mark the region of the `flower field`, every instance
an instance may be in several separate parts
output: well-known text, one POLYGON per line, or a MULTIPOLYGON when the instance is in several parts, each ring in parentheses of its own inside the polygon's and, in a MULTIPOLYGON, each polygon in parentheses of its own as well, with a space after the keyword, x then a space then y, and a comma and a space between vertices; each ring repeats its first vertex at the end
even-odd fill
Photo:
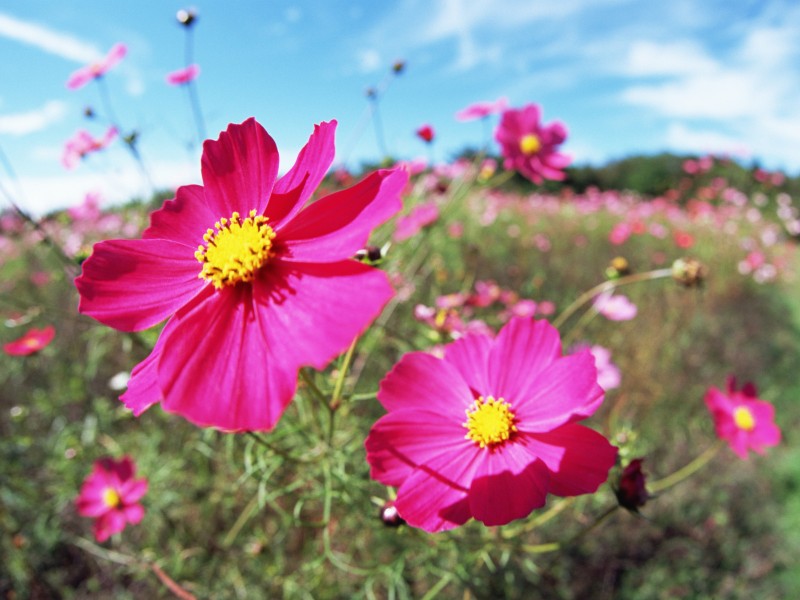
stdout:
MULTIPOLYGON (((540 105, 509 106, 503 99, 469 105, 456 117, 492 121, 493 144, 445 161, 383 161, 378 168, 336 169, 336 120, 308 124, 309 138, 293 160, 285 160, 268 120, 258 115, 207 137, 196 166, 202 180, 111 208, 90 192, 81 205, 34 218, 12 194, 0 218, 0 344, 0 598, 21 598, 790 598, 800 594, 800 458, 795 427, 800 423, 800 259, 800 181, 720 156, 645 157, 637 167, 642 186, 624 185, 620 163, 581 169, 560 149, 569 132, 560 121, 544 122, 540 105)), ((64 168, 77 169, 112 144, 124 144, 148 177, 134 138, 112 121, 102 139, 81 130, 64 146, 64 168)), ((102 61, 75 71, 66 82, 70 90, 100 83, 127 55, 120 43, 102 61)), ((191 86, 201 71, 189 63, 168 77, 171 85, 191 86)), ((411 133, 430 146, 438 134, 428 123, 411 133)))

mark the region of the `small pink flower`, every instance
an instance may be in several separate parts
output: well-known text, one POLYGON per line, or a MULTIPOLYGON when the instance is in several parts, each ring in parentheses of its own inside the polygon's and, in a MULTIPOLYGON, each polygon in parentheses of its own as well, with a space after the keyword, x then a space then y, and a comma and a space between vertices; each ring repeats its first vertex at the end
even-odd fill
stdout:
POLYGON ((609 235, 609 241, 614 245, 620 245, 629 239, 633 232, 630 224, 626 222, 620 222, 615 224, 609 235))
POLYGON ((673 234, 673 238, 676 246, 682 249, 686 249, 690 248, 694 245, 695 241, 693 236, 689 233, 684 231, 675 231, 673 234))
POLYGON ((200 73, 200 67, 196 64, 192 64, 184 68, 168 73, 165 78, 167 83, 171 85, 181 85, 186 84, 194 80, 200 73))
POLYGON ((625 295, 613 295, 612 292, 604 292, 596 297, 594 301, 594 308, 602 315, 608 319, 614 321, 624 321, 633 319, 637 313, 637 307, 625 295))
POLYGON ((102 76, 122 60, 127 52, 127 47, 121 43, 116 43, 110 50, 106 56, 100 61, 81 68, 73 72, 68 79, 66 83, 67 88, 73 90, 81 88, 89 82, 102 76))
POLYGON ((595 359, 595 365, 598 371, 598 383, 606 392, 619 387, 621 382, 621 373, 619 368, 611 360, 611 351, 600 345, 592 345, 589 350, 595 359))
POLYGON ((415 206, 408 215, 399 217, 397 219, 395 232, 393 237, 395 241, 399 242, 414 236, 423 228, 435 222, 439 216, 439 210, 437 206, 434 202, 428 202, 415 206))
POLYGON ((732 450, 742 459, 747 459, 749 449, 761 454, 765 454, 765 448, 778 445, 782 434, 774 422, 774 407, 769 403, 757 398, 757 391, 753 383, 746 383, 741 390, 737 390, 735 377, 729 376, 727 382, 727 393, 713 387, 707 391, 704 399, 714 421, 717 436, 728 443, 732 450))
POLYGON ((425 124, 418 128, 415 133, 422 140, 427 143, 431 143, 435 136, 435 132, 432 126, 428 124, 425 124))
POLYGON ((508 100, 504 96, 495 101, 483 101, 474 103, 461 110, 456 113, 455 118, 460 121, 468 121, 487 117, 492 114, 499 113, 506 109, 508 105, 508 100))
POLYGON ((43 287, 49 283, 52 278, 50 272, 46 271, 33 271, 30 276, 30 281, 37 287, 43 287))
POLYGON ((567 136, 567 131, 564 125, 557 121, 545 126, 540 123, 540 107, 535 104, 530 104, 520 109, 510 109, 503 112, 500 123, 495 132, 495 138, 501 147, 501 152, 504 157, 504 169, 515 170, 539 185, 544 179, 563 180, 566 176, 563 169, 571 163, 570 157, 557 151, 557 147, 564 142, 567 136))
POLYGON ((385 485, 398 487, 395 504, 400 516, 411 525, 432 532, 452 529, 474 518, 489 526, 502 525, 524 517, 545 504, 547 494, 571 496, 595 492, 606 479, 618 452, 602 435, 577 423, 595 413, 603 399, 592 357, 587 351, 563 357, 558 331, 546 322, 515 317, 493 338, 484 334, 469 334, 446 347, 443 360, 424 352, 407 353, 381 383, 377 398, 388 412, 372 428, 365 444, 372 477, 385 485))
POLYGON ((106 147, 114 140, 118 133, 116 128, 112 126, 108 128, 105 134, 102 138, 93 138, 90 133, 84 130, 80 130, 71 138, 65 144, 62 159, 62 163, 65 168, 70 169, 74 168, 80 160, 91 153, 99 151, 106 147))
POLYGON ((140 331, 167 320, 152 353, 134 368, 128 389, 121 399, 137 416, 158 401, 166 411, 179 414, 196 425, 232 431, 271 430, 295 395, 299 368, 306 366, 322 369, 371 323, 394 293, 385 273, 351 258, 366 245, 371 230, 401 209, 400 196, 409 175, 401 169, 376 171, 352 187, 308 203, 333 162, 335 121, 318 124, 292 168, 279 178, 279 154, 273 138, 252 117, 241 124, 231 124, 217 139, 204 142, 201 162, 203 185, 185 185, 153 215, 140 240, 108 240, 96 244, 75 283, 81 296, 79 311, 121 331, 140 331))
POLYGON ((125 456, 118 461, 111 458, 104 458, 95 462, 93 471, 85 480, 76 501, 77 510, 80 515, 95 518, 94 527, 95 538, 100 542, 107 540, 111 535, 121 532, 129 524, 138 524, 144 516, 144 509, 139 502, 148 490, 148 482, 146 478, 135 479, 135 465, 129 456, 125 456))
POLYGON ((30 355, 39 351, 51 343, 55 334, 55 329, 51 324, 41 329, 32 328, 28 331, 20 338, 11 342, 4 344, 3 349, 6 354, 17 356, 23 356, 30 355))

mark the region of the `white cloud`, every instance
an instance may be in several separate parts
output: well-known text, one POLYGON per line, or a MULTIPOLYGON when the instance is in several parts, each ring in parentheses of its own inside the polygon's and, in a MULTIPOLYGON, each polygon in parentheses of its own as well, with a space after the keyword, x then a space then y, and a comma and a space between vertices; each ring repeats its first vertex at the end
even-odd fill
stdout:
POLYGON ((15 40, 33 46, 62 58, 80 63, 87 63, 96 62, 104 56, 95 46, 70 35, 56 31, 33 22, 24 21, 0 12, 0 36, 15 40))
POLYGON ((0 115, 0 133, 2 133, 19 136, 42 130, 51 124, 60 121, 68 111, 65 102, 53 100, 46 103, 40 108, 29 111, 14 114, 0 115))
POLYGON ((706 54, 703 48, 698 44, 692 41, 672 42, 665 44, 644 40, 631 43, 621 71, 628 76, 686 75, 712 72, 720 67, 718 63, 706 54))
POLYGON ((742 158, 751 156, 751 149, 740 138, 715 131, 706 129, 691 128, 682 123, 674 123, 669 126, 666 137, 668 145, 681 151, 687 151, 699 154, 722 154, 742 158))
POLYGON ((376 50, 372 48, 359 51, 357 57, 359 66, 359 70, 365 73, 370 73, 376 71, 382 64, 380 53, 376 50))

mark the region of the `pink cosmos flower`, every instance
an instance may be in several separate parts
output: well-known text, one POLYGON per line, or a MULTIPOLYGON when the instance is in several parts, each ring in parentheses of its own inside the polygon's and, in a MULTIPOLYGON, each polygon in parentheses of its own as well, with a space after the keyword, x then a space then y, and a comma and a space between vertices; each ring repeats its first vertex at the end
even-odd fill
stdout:
POLYGON ((474 518, 492 527, 523 517, 544 504, 548 493, 565 497, 594 492, 606 479, 618 452, 601 434, 576 423, 594 413, 603 400, 593 359, 587 351, 563 357, 558 331, 546 322, 516 317, 506 324, 494 340, 490 335, 467 335, 446 347, 443 359, 421 352, 406 354, 381 383, 377 398, 388 412, 372 428, 365 444, 372 477, 386 485, 399 487, 395 503, 401 517, 411 525, 432 532, 450 529, 474 518))
POLYGON ((272 429, 294 395, 299 367, 325 368, 375 318, 394 293, 385 273, 351 258, 366 244, 370 231, 401 209, 400 195, 408 179, 405 170, 379 170, 352 187, 326 196, 304 207, 333 162, 335 121, 318 124, 292 169, 278 179, 279 156, 274 140, 252 117, 241 124, 232 125, 215 140, 205 141, 201 160, 203 184, 178 187, 175 198, 151 215, 150 226, 139 240, 114 240, 97 243, 76 283, 81 296, 79 311, 121 331, 140 331, 168 319, 151 354, 133 369, 128 389, 121 399, 137 415, 159 400, 164 410, 181 415, 195 424, 235 431, 272 429))
POLYGON ((80 515, 95 518, 94 527, 95 538, 100 542, 107 540, 111 535, 121 532, 129 524, 138 524, 144 516, 144 509, 139 502, 147 491, 148 483, 146 478, 135 479, 135 465, 129 456, 125 456, 118 461, 111 458, 104 458, 95 462, 92 473, 85 480, 76 501, 77 510, 80 515))
POLYGON ((598 374, 598 384, 606 392, 619 387, 621 383, 621 372, 617 365, 611 361, 611 350, 600 345, 590 345, 581 343, 576 345, 571 349, 571 353, 588 349, 594 358, 598 374))
POLYGON ((171 85, 182 85, 193 81, 200 73, 200 67, 196 64, 192 64, 184 68, 171 72, 166 75, 166 82, 171 85))
POLYGON ((32 328, 21 337, 2 346, 5 353, 14 356, 23 356, 30 355, 39 351, 51 343, 55 334, 55 329, 51 324, 41 329, 32 328))
POLYGON ((80 160, 90 153, 99 151, 105 148, 114 140, 118 133, 116 128, 112 126, 108 128, 105 134, 102 138, 93 138, 91 134, 84 130, 80 130, 71 138, 65 144, 62 156, 62 163, 65 168, 70 169, 74 168, 80 160))
POLYGON ((727 382, 727 393, 713 387, 707 391, 704 400, 713 418, 717 436, 728 443, 732 450, 742 459, 748 459, 748 448, 760 454, 765 454, 765 448, 778 445, 782 434, 774 422, 774 407, 769 403, 757 398, 757 391, 754 385, 748 382, 740 390, 736 390, 736 379, 729 375, 727 382))
POLYGON ((415 131, 416 135, 422 140, 427 143, 431 143, 435 137, 435 133, 433 127, 428 124, 424 124, 415 131))
POLYGON ((629 300, 627 296, 621 295, 615 295, 611 292, 605 292, 598 295, 593 302, 595 309, 602 315, 608 319, 614 321, 624 321, 633 319, 637 313, 637 306, 629 300))
POLYGON ((530 104, 520 109, 510 109, 503 112, 499 125, 495 131, 495 138, 501 147, 501 152, 504 157, 504 169, 515 170, 539 185, 544 179, 563 180, 566 176, 562 170, 570 164, 572 158, 557 151, 557 147, 564 142, 567 136, 567 131, 564 125, 557 121, 545 126, 540 123, 541 110, 537 104, 530 104))
POLYGON ((502 97, 494 101, 483 101, 474 103, 459 111, 455 114, 455 118, 460 121, 468 121, 487 117, 492 114, 499 113, 505 110, 508 105, 508 101, 506 97, 502 97))
POLYGON ((439 210, 437 206, 434 202, 428 202, 415 206, 408 215, 399 217, 396 223, 396 229, 393 237, 395 241, 399 242, 414 236, 423 228, 435 222, 439 216, 439 210))
POLYGON ((73 90, 79 89, 91 81, 102 76, 122 60, 127 52, 127 48, 125 44, 121 43, 117 43, 110 49, 108 53, 103 59, 96 63, 90 64, 75 71, 71 74, 66 83, 67 88, 73 90))

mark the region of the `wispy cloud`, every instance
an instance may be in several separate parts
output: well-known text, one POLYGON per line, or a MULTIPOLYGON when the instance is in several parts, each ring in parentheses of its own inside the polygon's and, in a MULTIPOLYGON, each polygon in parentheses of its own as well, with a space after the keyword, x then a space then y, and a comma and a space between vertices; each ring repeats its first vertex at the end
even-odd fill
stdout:
POLYGON ((68 34, 59 32, 34 22, 21 20, 5 13, 0 13, 0 36, 15 40, 38 48, 44 51, 78 63, 87 63, 94 62, 102 58, 103 54, 93 45, 68 34))
POLYGON ((20 136, 42 130, 51 124, 60 121, 68 111, 65 102, 53 100, 46 103, 41 107, 36 109, 24 112, 12 114, 0 115, 0 133, 20 136))

